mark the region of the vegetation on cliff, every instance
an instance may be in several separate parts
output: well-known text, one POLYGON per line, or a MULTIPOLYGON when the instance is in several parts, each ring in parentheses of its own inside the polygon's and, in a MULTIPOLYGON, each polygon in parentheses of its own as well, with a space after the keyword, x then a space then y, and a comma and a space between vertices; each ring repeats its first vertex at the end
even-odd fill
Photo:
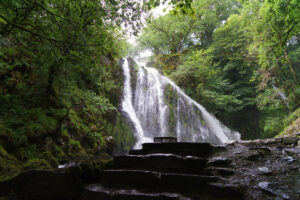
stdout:
POLYGON ((124 55, 127 44, 120 31, 114 23, 129 20, 116 13, 117 6, 96 1, 42 1, 20 0, 13 1, 7 0, 0 3, 0 28, 1 34, 0 65, 0 147, 1 151, 0 170, 1 174, 10 175, 23 168, 46 168, 57 167, 59 163, 63 163, 73 159, 84 159, 96 157, 107 151, 111 151, 108 141, 112 131, 108 126, 119 126, 120 122, 116 122, 120 115, 117 110, 121 95, 122 80, 118 60, 124 55), (9 163, 15 163, 15 167, 9 163))

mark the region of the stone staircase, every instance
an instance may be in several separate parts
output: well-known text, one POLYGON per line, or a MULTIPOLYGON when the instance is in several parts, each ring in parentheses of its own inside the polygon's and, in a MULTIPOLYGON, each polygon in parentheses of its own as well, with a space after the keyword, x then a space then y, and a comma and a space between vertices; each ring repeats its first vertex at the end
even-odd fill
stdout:
POLYGON ((123 155, 115 156, 113 166, 109 169, 102 171, 100 183, 90 184, 85 187, 81 200, 177 200, 186 200, 190 199, 197 200, 203 200, 208 199, 210 200, 243 199, 243 191, 238 185, 226 184, 226 177, 234 174, 234 171, 230 168, 230 164, 227 159, 217 158, 209 159, 214 152, 221 151, 223 147, 213 145, 206 143, 144 143, 142 150, 134 150, 130 151, 129 155, 123 155))

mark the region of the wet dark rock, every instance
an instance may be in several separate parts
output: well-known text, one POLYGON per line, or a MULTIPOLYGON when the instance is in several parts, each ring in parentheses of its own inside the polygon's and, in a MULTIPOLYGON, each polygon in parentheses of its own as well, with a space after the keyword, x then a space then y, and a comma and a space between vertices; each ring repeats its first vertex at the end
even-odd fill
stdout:
POLYGON ((208 164, 212 166, 221 167, 228 167, 232 161, 227 158, 223 157, 213 157, 209 162, 208 164))
POLYGON ((262 147, 260 146, 269 147, 276 147, 281 148, 289 146, 293 146, 297 145, 297 143, 299 139, 298 138, 293 136, 293 137, 276 138, 266 139, 260 139, 249 141, 242 141, 241 143, 246 146, 253 147, 262 147))
POLYGON ((262 155, 261 153, 257 151, 253 151, 253 149, 251 152, 251 149, 248 153, 248 155, 246 155, 246 159, 252 161, 257 161, 259 159, 263 157, 263 153, 262 155))
POLYGON ((294 158, 290 156, 287 156, 283 158, 283 160, 289 163, 292 163, 297 160, 295 159, 294 158))
POLYGON ((290 199, 289 195, 288 195, 284 193, 279 189, 275 189, 269 182, 260 182, 258 185, 263 191, 269 194, 277 197, 277 199, 279 198, 286 199, 290 199))
POLYGON ((0 198, 1 196, 5 196, 7 195, 11 192, 13 187, 14 187, 14 181, 12 180, 7 180, 5 181, 0 181, 0 198))
POLYGON ((249 150, 255 150, 259 153, 263 155, 267 155, 267 154, 271 153, 271 151, 269 147, 250 147, 249 150))
POLYGON ((289 145, 296 146, 298 142, 299 138, 297 137, 285 137, 283 138, 283 142, 285 145, 289 145))
POLYGON ((42 170, 43 171, 36 170, 27 171, 22 173, 12 180, 14 184, 12 189, 18 197, 18 199, 25 200, 60 200, 58 199, 71 200, 76 199, 80 195, 81 187, 81 182, 80 177, 76 176, 73 174, 42 170))
POLYGON ((293 148, 285 148, 286 153, 291 156, 292 154, 296 154, 300 155, 300 147, 297 147, 293 148))
POLYGON ((272 174, 272 171, 268 170, 270 169, 266 167, 258 167, 258 170, 260 174, 263 174, 268 175, 272 174))
POLYGON ((231 199, 244 199, 244 188, 238 185, 230 184, 225 184, 215 183, 211 183, 213 184, 209 184, 208 191, 212 196, 223 198, 229 197, 231 199))

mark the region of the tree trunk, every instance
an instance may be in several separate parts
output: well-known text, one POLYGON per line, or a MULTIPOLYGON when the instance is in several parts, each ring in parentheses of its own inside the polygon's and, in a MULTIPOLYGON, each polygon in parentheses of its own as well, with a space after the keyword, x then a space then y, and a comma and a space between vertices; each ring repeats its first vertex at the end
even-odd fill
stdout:
POLYGON ((284 49, 284 53, 287 61, 290 69, 295 80, 297 81, 296 73, 295 72, 294 68, 293 68, 289 58, 288 55, 287 51, 285 50, 284 49))

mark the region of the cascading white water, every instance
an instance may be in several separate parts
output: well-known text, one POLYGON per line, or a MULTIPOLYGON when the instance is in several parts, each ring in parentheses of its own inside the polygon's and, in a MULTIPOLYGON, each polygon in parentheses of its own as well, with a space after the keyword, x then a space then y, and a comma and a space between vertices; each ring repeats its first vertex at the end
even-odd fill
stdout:
POLYGON ((130 70, 127 59, 126 58, 123 64, 122 63, 124 75, 125 76, 124 85, 123 95, 122 108, 128 115, 128 116, 133 123, 136 130, 136 143, 134 148, 139 148, 141 145, 143 141, 143 130, 140 124, 140 122, 136 115, 136 113, 133 107, 132 102, 132 91, 130 81, 131 77, 130 76, 130 70))
POLYGON ((131 87, 130 69, 126 58, 122 66, 125 78, 122 107, 135 126, 136 143, 135 148, 140 148, 142 143, 151 142, 153 137, 162 136, 173 136, 177 137, 178 141, 193 142, 209 142, 215 144, 222 144, 234 140, 240 140, 240 135, 238 132, 232 131, 217 120, 214 116, 207 112, 205 108, 190 98, 173 82, 159 73, 156 69, 144 65, 147 63, 140 59, 135 60, 138 65, 138 72, 134 94, 131 87))

